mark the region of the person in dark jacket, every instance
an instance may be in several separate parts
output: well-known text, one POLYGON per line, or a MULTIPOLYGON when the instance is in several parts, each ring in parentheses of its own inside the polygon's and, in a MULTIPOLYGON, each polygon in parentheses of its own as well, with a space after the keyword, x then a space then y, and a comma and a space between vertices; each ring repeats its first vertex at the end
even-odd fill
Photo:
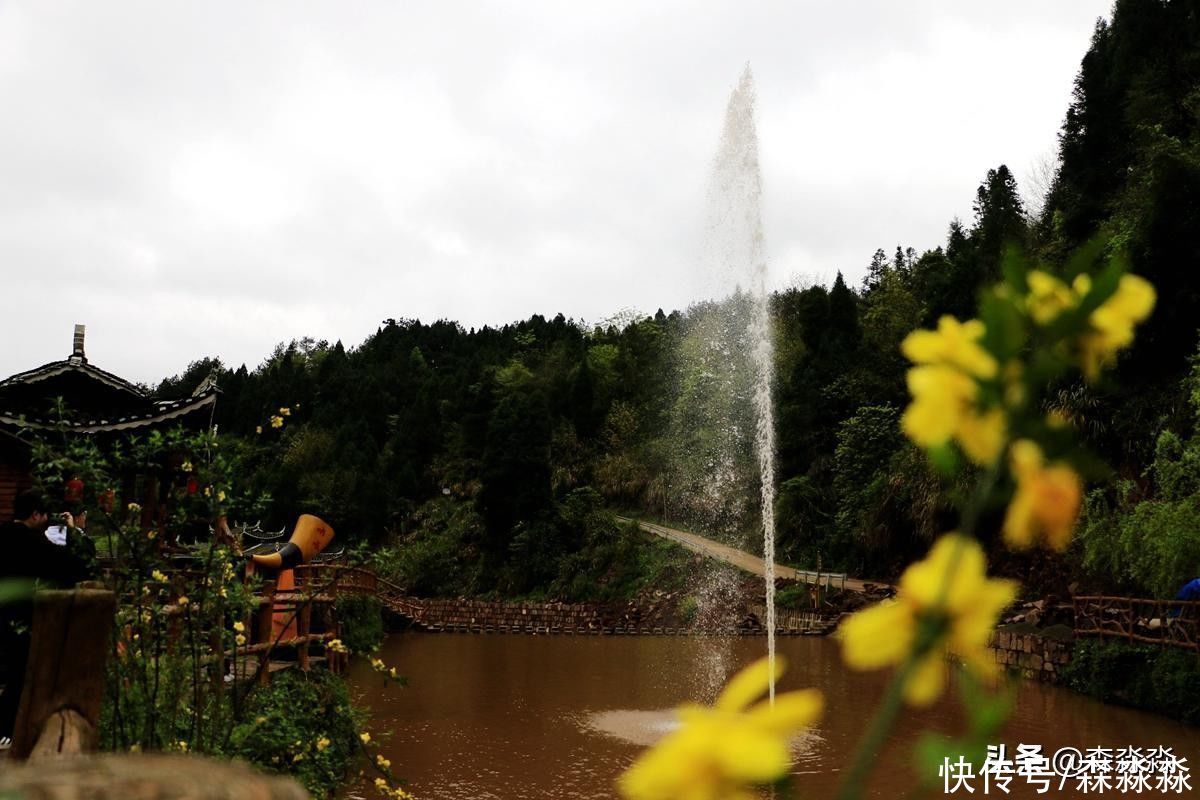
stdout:
MULTIPOLYGON (((72 548, 58 546, 46 538, 45 531, 49 518, 46 505, 40 494, 31 490, 18 495, 14 504, 14 520, 0 525, 0 581, 15 579, 33 580, 40 588, 68 588, 87 577, 87 568, 72 548)), ((0 749, 10 745, 29 653, 33 606, 30 598, 0 606, 0 676, 5 684, 0 698, 0 749)))

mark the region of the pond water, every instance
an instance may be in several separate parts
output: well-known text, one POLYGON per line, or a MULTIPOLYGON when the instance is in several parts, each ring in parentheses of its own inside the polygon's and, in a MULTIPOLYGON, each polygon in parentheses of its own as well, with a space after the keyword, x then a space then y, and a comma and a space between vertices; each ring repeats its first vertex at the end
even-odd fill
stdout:
MULTIPOLYGON (((382 751, 418 798, 425 800, 466 800, 615 797, 614 779, 640 751, 672 727, 672 707, 691 699, 707 699, 725 675, 764 654, 763 638, 472 635, 411 633, 389 637, 380 655, 409 678, 409 688, 382 687, 382 680, 359 660, 349 672, 352 685, 372 714, 371 729, 383 738, 382 751)), ((1019 743, 1041 745, 1050 754, 1062 747, 1171 747, 1194 767, 1192 786, 1200 788, 1200 730, 1156 716, 1100 703, 1066 690, 1022 681, 1014 711, 1001 738, 1012 750, 1019 743)), ((836 641, 806 636, 779 640, 779 651, 792 665, 779 689, 819 686, 826 694, 827 712, 817 729, 794 744, 797 787, 802 797, 832 797, 842 769, 886 684, 884 673, 850 673, 841 664, 836 641)), ((869 796, 895 798, 918 785, 910 754, 919 731, 930 728, 953 734, 964 724, 954 703, 945 700, 929 709, 906 714, 880 758, 869 796)), ((1027 786, 1013 782, 1011 796, 1037 796, 1027 786)), ((1071 783, 1060 793, 1054 786, 1048 796, 1075 797, 1071 783)), ((374 796, 373 790, 353 787, 350 795, 374 796)))

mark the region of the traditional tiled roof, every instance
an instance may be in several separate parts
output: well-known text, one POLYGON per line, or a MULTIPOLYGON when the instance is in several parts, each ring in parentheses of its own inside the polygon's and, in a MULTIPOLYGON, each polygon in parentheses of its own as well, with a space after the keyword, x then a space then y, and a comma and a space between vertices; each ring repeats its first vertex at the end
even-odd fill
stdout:
POLYGON ((39 384, 49 381, 49 390, 62 389, 65 382, 70 392, 76 394, 80 392, 78 377, 105 387, 104 393, 111 395, 104 403, 94 404, 92 410, 76 410, 91 417, 68 420, 66 425, 69 430, 79 433, 98 433, 133 430, 180 418, 213 406, 219 391, 212 375, 201 382, 188 398, 169 401, 153 401, 142 388, 111 373, 89 364, 84 350, 85 326, 76 324, 74 331, 73 350, 68 358, 13 375, 0 382, 0 430, 7 429, 19 431, 57 429, 62 425, 61 421, 33 416, 29 412, 29 396, 43 389, 39 384))
POLYGON ((146 400, 146 395, 138 386, 111 373, 93 366, 84 359, 74 356, 63 360, 52 362, 30 370, 12 375, 0 382, 0 390, 18 385, 31 385, 61 375, 72 372, 79 373, 115 389, 127 392, 137 399, 146 400))
MULTIPOLYGON (((217 398, 217 388, 213 386, 203 387, 203 391, 181 400, 158 402, 152 412, 113 419, 72 420, 66 425, 71 431, 79 433, 98 433, 133 430, 176 419, 214 405, 217 398)), ((26 429, 47 430, 57 429, 61 423, 51 420, 35 418, 0 409, 0 424, 26 429)))

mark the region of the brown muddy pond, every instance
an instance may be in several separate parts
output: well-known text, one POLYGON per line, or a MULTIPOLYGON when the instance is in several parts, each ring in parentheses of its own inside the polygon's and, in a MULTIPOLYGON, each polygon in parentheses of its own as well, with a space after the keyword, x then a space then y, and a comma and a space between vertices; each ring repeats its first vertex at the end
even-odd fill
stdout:
MULTIPOLYGON (((370 724, 398 776, 422 800, 492 800, 613 798, 613 780, 644 747, 672 728, 672 707, 691 699, 710 700, 728 675, 765 653, 765 639, 759 637, 551 636, 464 634, 406 634, 389 637, 380 655, 409 678, 408 688, 388 687, 360 660, 349 670, 352 686, 373 715, 370 724)), ((1200 788, 1200 730, 1161 717, 1103 704, 1063 689, 1020 682, 1015 709, 1001 737, 1012 751, 1017 744, 1039 744, 1049 756, 1061 747, 1170 747, 1192 767, 1192 787, 1200 788)), ((837 641, 821 638, 783 638, 778 649, 792 665, 780 688, 820 687, 826 694, 827 710, 818 728, 794 744, 797 794, 811 798, 832 797, 846 761, 883 690, 885 674, 847 672, 840 663, 837 641)), ((929 728, 952 734, 962 729, 962 718, 953 701, 944 700, 932 708, 905 716, 880 759, 869 795, 894 799, 918 786, 911 751, 920 731, 929 728)), ((1039 796, 1031 788, 1014 780, 1010 797, 1039 796)), ((1073 782, 1060 792, 1055 783, 1044 797, 1074 797, 1073 782)), ((351 787, 350 796, 374 797, 374 788, 351 787)), ((936 790, 932 796, 944 796, 935 773, 936 790)))

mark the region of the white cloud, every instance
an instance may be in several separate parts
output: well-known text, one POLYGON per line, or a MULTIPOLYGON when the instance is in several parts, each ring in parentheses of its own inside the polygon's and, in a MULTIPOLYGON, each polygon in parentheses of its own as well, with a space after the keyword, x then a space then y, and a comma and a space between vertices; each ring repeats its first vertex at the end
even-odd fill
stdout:
POLYGON ((552 2, 509 4, 280 3, 30 2, 0 3, 0 176, 0 261, 7 308, 0 318, 0 375, 66 355, 73 322, 87 322, 92 361, 134 379, 154 381, 204 354, 254 366, 281 340, 307 335, 356 344, 386 317, 454 318, 469 326, 560 312, 597 321, 622 308, 682 307, 694 298, 707 176, 729 91, 748 60, 758 81, 768 252, 779 284, 799 275, 858 277, 875 247, 937 245, 952 215, 969 217, 973 190, 988 169, 1006 161, 1020 176, 1051 148, 1096 17, 1107 12, 1108 1, 974 3, 618 3, 599 8, 552 2))

